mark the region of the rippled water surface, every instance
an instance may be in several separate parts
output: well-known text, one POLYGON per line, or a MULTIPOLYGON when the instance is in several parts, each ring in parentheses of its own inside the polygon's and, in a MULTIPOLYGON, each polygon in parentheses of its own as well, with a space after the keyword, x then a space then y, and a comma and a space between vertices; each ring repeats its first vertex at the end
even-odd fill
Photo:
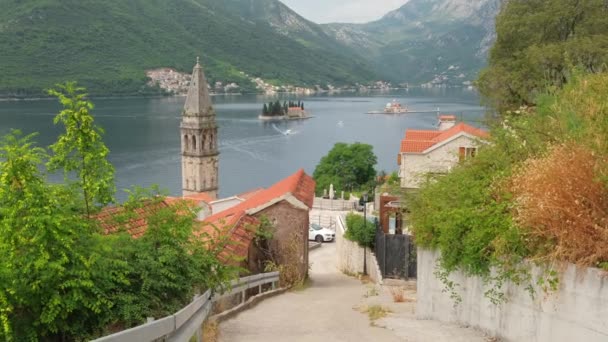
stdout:
MULTIPOLYGON (((397 169, 396 158, 406 128, 433 128, 437 121, 435 113, 392 116, 363 114, 369 111, 380 110, 394 98, 414 110, 434 110, 438 107, 442 113, 453 113, 472 124, 479 125, 485 114, 475 93, 458 89, 414 89, 389 93, 370 93, 365 95, 316 96, 301 98, 290 96, 280 97, 281 100, 304 100, 307 111, 314 115, 313 120, 282 122, 276 124, 261 122, 257 119, 263 103, 277 98, 251 95, 235 96, 217 96, 213 98, 220 132, 220 195, 227 196, 258 187, 265 187, 301 168, 312 174, 316 165, 336 142, 363 142, 373 145, 378 159, 377 169, 392 171, 397 169), (280 134, 289 128, 291 135, 280 134)), ((185 97, 145 99, 93 99, 96 106, 94 113, 99 124, 106 130, 105 141, 111 151, 110 159, 116 168, 116 181, 119 189, 137 185, 146 186, 158 184, 176 196, 181 190, 179 118, 185 97)), ((20 102, 0 102, 0 134, 4 134, 12 128, 20 129, 26 133, 39 132, 37 140, 43 147, 53 142, 60 130, 51 121, 60 108, 54 101, 24 101, 20 102)))

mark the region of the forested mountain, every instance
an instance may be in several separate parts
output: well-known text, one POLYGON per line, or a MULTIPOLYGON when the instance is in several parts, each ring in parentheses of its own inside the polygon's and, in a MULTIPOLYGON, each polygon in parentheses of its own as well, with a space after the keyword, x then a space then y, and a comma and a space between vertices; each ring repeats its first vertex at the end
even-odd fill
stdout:
POLYGON ((479 69, 485 65, 488 51, 495 37, 494 23, 502 0, 411 0, 406 4, 377 21, 365 24, 329 24, 323 26, 326 32, 344 44, 358 50, 375 65, 376 71, 392 81, 416 83, 434 81, 439 84, 458 84, 475 79, 479 69))
POLYGON ((251 83, 241 72, 272 81, 300 85, 348 84, 370 81, 378 78, 367 62, 339 45, 317 25, 305 20, 276 0, 103 0, 0 0, 0 96, 21 95, 29 96, 42 94, 42 90, 60 81, 75 80, 88 87, 93 94, 116 95, 144 94, 155 90, 146 88, 145 70, 161 67, 172 67, 182 71, 190 71, 196 56, 201 56, 211 81, 237 82, 253 91, 251 83))

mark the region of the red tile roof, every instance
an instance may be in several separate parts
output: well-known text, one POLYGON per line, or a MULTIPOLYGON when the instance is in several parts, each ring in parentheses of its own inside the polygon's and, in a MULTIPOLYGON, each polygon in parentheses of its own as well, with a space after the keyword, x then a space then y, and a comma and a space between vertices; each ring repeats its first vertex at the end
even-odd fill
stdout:
POLYGON ((489 136, 488 132, 471 126, 464 123, 460 123, 449 129, 444 131, 435 130, 437 131, 423 130, 407 130, 405 137, 401 143, 401 153, 421 153, 436 145, 448 140, 453 137, 461 133, 466 133, 473 136, 484 139, 487 139, 489 136))
POLYGON ((258 223, 257 219, 247 214, 249 210, 261 207, 273 201, 290 194, 309 208, 312 208, 315 190, 315 181, 301 169, 299 171, 268 188, 257 191, 248 199, 241 203, 235 206, 211 216, 203 220, 207 225, 202 229, 205 233, 214 238, 218 234, 231 234, 230 239, 234 241, 236 246, 226 248, 228 249, 232 248, 238 257, 246 257, 249 245, 255 234, 247 231, 247 226, 258 223))
POLYGON ((182 197, 185 199, 191 199, 196 201, 200 201, 204 202, 209 203, 213 202, 214 200, 211 196, 205 193, 197 193, 199 194, 195 194, 182 197))
POLYGON ((123 229, 135 238, 139 238, 144 234, 148 227, 148 218, 159 210, 168 207, 170 204, 165 201, 161 201, 163 202, 144 204, 141 208, 134 209, 132 213, 128 213, 123 207, 106 207, 95 217, 98 221, 102 229, 104 234, 111 234, 116 233, 123 229))
POLYGON ((454 115, 440 115, 439 118, 440 121, 456 121, 456 116, 454 115))
POLYGON ((249 199, 260 192, 266 190, 263 188, 258 188, 253 190, 251 190, 237 195, 235 196, 241 199, 246 200, 248 200, 249 199))

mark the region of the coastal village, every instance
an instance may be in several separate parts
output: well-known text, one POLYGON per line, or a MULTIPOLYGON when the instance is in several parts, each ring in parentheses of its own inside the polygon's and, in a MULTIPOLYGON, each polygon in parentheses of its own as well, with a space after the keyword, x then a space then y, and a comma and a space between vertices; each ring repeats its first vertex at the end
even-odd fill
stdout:
POLYGON ((0 90, 11 101, 0 101, 0 341, 81 342, 284 342, 351 341, 410 342, 608 342, 608 44, 608 8, 605 1, 402 0, 400 8, 369 0, 352 5, 290 1, 114 2, 60 4, 57 0, 7 4, 7 18, 0 18, 0 44, 5 52, 0 90), (381 7, 388 12, 365 23, 355 23, 355 16, 381 7), (324 15, 306 20, 292 6, 324 15), (45 83, 44 98, 30 98, 45 83), (23 59, 32 68, 16 71, 23 59), (79 80, 53 84, 59 77, 79 80), (354 22, 341 24, 342 14, 354 22))
MULTIPOLYGON (((259 77, 253 77, 243 72, 240 74, 255 85, 257 90, 262 94, 269 95, 274 95, 284 93, 290 93, 304 95, 308 95, 320 93, 329 93, 352 92, 358 91, 362 92, 373 91, 388 91, 392 89, 400 89, 408 85, 393 86, 390 82, 384 81, 377 81, 370 85, 356 84, 352 86, 336 86, 329 84, 323 86, 317 85, 314 87, 302 87, 290 85, 274 85, 267 82, 259 77)), ((161 68, 146 71, 146 76, 148 79, 148 86, 153 87, 157 87, 170 94, 186 96, 192 76, 188 73, 180 72, 172 68, 161 68)), ((209 90, 211 94, 237 94, 241 92, 241 87, 235 82, 225 83, 218 81, 213 84, 209 84, 209 90)))

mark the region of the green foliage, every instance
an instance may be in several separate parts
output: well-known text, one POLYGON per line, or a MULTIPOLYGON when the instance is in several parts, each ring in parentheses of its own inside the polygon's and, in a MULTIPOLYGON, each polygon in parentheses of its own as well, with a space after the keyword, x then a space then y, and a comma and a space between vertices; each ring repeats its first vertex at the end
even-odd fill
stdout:
POLYGON ((365 247, 372 248, 374 245, 376 230, 375 224, 365 220, 364 217, 353 213, 347 214, 346 221, 347 229, 345 235, 346 238, 352 241, 357 242, 360 246, 365 247))
POLYGON ((130 199, 123 205, 124 211, 118 219, 127 225, 131 222, 129 218, 140 216, 142 211, 150 213, 146 217, 148 227, 142 238, 134 239, 124 236, 116 238, 120 248, 116 248, 117 257, 128 261, 129 267, 128 275, 129 285, 119 289, 121 294, 115 297, 116 305, 115 311, 119 322, 128 327, 141 324, 148 317, 160 318, 174 313, 190 302, 195 294, 200 294, 209 289, 221 290, 229 285, 229 281, 236 277, 238 269, 220 264, 216 256, 225 246, 225 241, 213 239, 198 232, 200 228, 195 222, 197 210, 185 202, 167 205, 162 195, 155 189, 143 189, 137 188, 130 193, 130 199))
POLYGON ((102 207, 114 201, 115 188, 114 183, 114 168, 107 160, 109 152, 102 139, 103 130, 94 124, 94 119, 89 111, 93 109, 93 104, 88 100, 83 88, 77 87, 75 82, 68 82, 48 91, 49 95, 56 96, 64 108, 54 119, 55 125, 60 123, 65 127, 65 132, 59 136, 57 142, 49 147, 54 153, 48 164, 49 171, 63 170, 66 183, 70 181, 69 177, 73 172, 78 179, 74 185, 81 190, 87 217, 96 210, 95 206, 102 207))
POLYGON ((377 158, 374 153, 371 145, 359 143, 350 144, 342 143, 337 143, 327 155, 323 157, 315 169, 313 176, 316 182, 316 190, 318 194, 322 194, 325 188, 327 191, 332 183, 335 191, 356 191, 358 190, 371 191, 374 185, 376 173, 375 166, 377 163, 377 158))
POLYGON ((171 67, 183 72, 191 72, 196 56, 202 57, 210 84, 217 81, 238 83, 244 91, 256 91, 255 86, 243 73, 291 84, 312 86, 319 83, 346 84, 368 81, 376 77, 368 66, 352 54, 346 53, 329 37, 324 45, 308 44, 281 33, 267 21, 236 13, 233 7, 246 9, 262 5, 247 3, 239 4, 235 1, 193 0, 162 1, 158 0, 109 1, 39 0, 23 2, 2 0, 0 18, 0 49, 3 53, 0 63, 0 96, 43 96, 42 91, 67 78, 75 80, 89 89, 92 95, 111 95, 118 96, 160 94, 161 90, 147 85, 146 70, 164 67, 171 67))
POLYGON ((226 237, 209 236, 195 220, 197 209, 186 202, 169 205, 157 190, 136 189, 123 206, 110 209, 112 222, 101 222, 103 216, 90 215, 83 196, 98 204, 108 200, 113 192, 113 169, 105 160, 107 151, 88 111, 93 105, 84 99, 83 91, 68 83, 58 94, 66 108, 56 119, 66 125, 66 131, 52 147, 56 155, 49 158, 45 150, 34 146, 31 135, 24 137, 15 130, 0 140, 0 263, 0 341, 84 341, 115 329, 141 324, 148 317, 160 317, 173 313, 190 302, 194 294, 210 289, 222 292, 237 275, 239 270, 222 264, 218 257, 228 242, 226 237), (44 170, 44 165, 63 168, 88 177, 76 182, 50 183, 44 170), (143 219, 148 227, 140 238, 134 238, 127 232, 133 222, 140 224, 143 219), (100 223, 111 223, 118 231, 110 235, 100 235, 100 223), (78 160, 87 160, 83 168, 78 160))
MULTIPOLYGON (((451 293, 457 287, 448 280, 449 273, 459 270, 471 275, 481 275, 486 282, 495 285, 485 294, 496 304, 506 299, 500 289, 505 282, 532 283, 524 259, 545 259, 549 255, 561 255, 554 250, 559 242, 545 237, 551 234, 532 234, 536 230, 542 231, 548 227, 528 227, 515 220, 520 203, 515 202, 509 185, 514 175, 528 159, 543 157, 551 146, 559 144, 571 144, 585 147, 605 160, 608 153, 608 145, 605 138, 608 133, 608 114, 605 94, 608 90, 608 74, 601 74, 584 76, 576 71, 563 88, 537 98, 538 106, 505 113, 502 123, 493 128, 491 144, 482 147, 476 157, 458 166, 448 175, 429 180, 410 203, 412 225, 417 245, 441 251, 440 275, 451 293), (496 274, 489 272, 495 266, 496 274)), ((535 282, 544 290, 553 290, 557 288, 558 278, 553 270, 549 270, 535 282)), ((566 229, 575 229, 578 217, 586 217, 587 213, 575 213, 566 229)), ((604 163, 595 172, 605 183, 608 165, 604 163)), ((551 196, 559 196, 560 192, 556 190, 551 196)), ((578 255, 585 256, 584 251, 578 251, 578 255)), ((587 253, 593 253, 594 245, 587 253)))
POLYGON ((522 105, 535 104, 538 95, 554 88, 563 86, 568 80, 572 67, 579 67, 590 73, 604 72, 608 61, 608 8, 603 0, 578 1, 574 0, 515 0, 506 2, 497 19, 497 40, 490 54, 489 67, 482 72, 478 81, 480 92, 489 104, 500 110, 515 109, 522 105))
POLYGON ((0 316, 2 327, 0 334, 5 340, 31 340, 59 338, 73 340, 84 338, 111 320, 111 308, 113 304, 109 298, 113 287, 124 281, 125 265, 123 261, 104 258, 104 246, 93 232, 90 222, 75 209, 73 189, 60 185, 50 185, 38 169, 46 156, 44 150, 34 147, 30 136, 22 138, 17 131, 5 136, 0 146, 0 261, 0 298, 2 305, 0 316))

